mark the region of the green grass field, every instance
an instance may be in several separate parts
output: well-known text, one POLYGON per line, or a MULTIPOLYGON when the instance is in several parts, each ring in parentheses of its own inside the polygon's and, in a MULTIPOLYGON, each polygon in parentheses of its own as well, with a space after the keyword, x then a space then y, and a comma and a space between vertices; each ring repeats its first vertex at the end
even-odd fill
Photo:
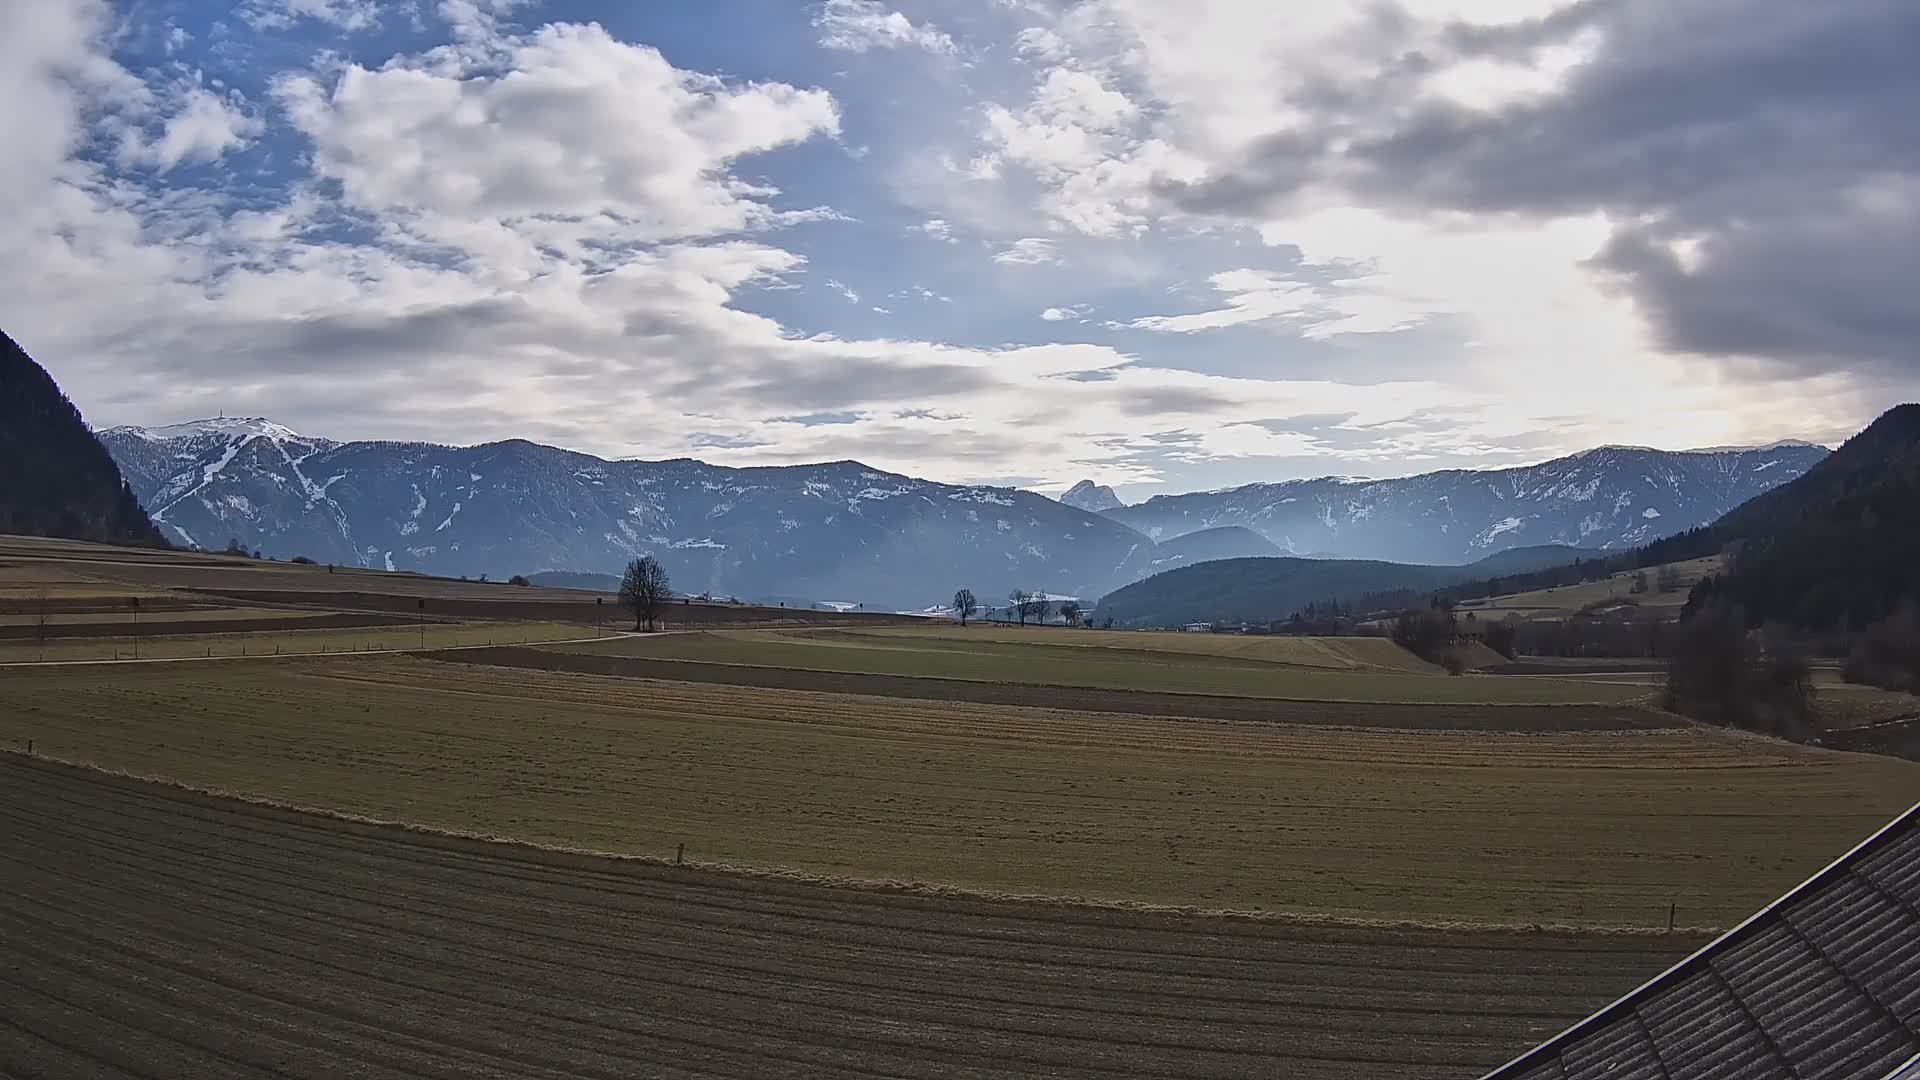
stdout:
POLYGON ((1648 568, 1645 572, 1650 587, 1645 593, 1631 593, 1634 572, 1621 572, 1603 580, 1481 599, 1462 601, 1457 606, 1461 612, 1471 611, 1483 617, 1501 618, 1514 613, 1524 618, 1559 618, 1574 614, 1590 604, 1608 600, 1628 601, 1667 617, 1675 617, 1686 601, 1691 586, 1702 577, 1719 571, 1722 560, 1718 555, 1673 564, 1679 572, 1680 589, 1663 594, 1653 587, 1659 568, 1648 568))
POLYGON ((1153 634, 1098 631, 1082 632, 1094 641, 1055 644, 1055 630, 1008 631, 1003 628, 913 628, 906 629, 758 631, 676 634, 556 646, 567 651, 761 667, 1138 691, 1205 694, 1293 700, 1456 704, 1615 704, 1646 700, 1647 687, 1530 676, 1450 676, 1391 670, 1386 661, 1412 667, 1421 663, 1386 640, 1334 639, 1318 643, 1209 635, 1153 634), (1202 645, 1222 647, 1266 646, 1275 658, 1202 652, 1202 645), (1317 666, 1297 666, 1277 659, 1284 650, 1317 666), (1357 657, 1377 657, 1382 666, 1358 667, 1357 657))
POLYGON ((1531 735, 1355 730, 1213 723, 616 679, 440 664, 401 656, 325 659, 0 670, 0 741, 36 740, 36 753, 279 802, 553 845, 668 857, 682 841, 695 862, 798 873, 848 883, 910 882, 999 896, 1028 895, 1350 918, 1503 924, 1663 925, 1671 902, 1685 925, 1725 925, 1745 916, 1905 807, 1920 787, 1920 763, 1800 748, 1757 738, 1700 730, 1531 735))

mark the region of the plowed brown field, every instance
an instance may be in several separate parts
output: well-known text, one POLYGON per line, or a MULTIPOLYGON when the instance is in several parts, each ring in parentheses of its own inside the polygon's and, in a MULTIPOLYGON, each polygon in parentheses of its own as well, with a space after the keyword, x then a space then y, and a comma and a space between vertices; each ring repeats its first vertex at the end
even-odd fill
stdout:
POLYGON ((689 860, 859 883, 907 882, 987 894, 1425 922, 1663 926, 1673 902, 1683 925, 1728 926, 1799 881, 1910 803, 1920 778, 1916 763, 1817 750, 1707 730, 1577 732, 1531 735, 1252 724, 583 676, 391 658, 329 658, 0 670, 0 739, 35 739, 39 753, 216 790, 461 832, 628 854, 670 855, 685 841, 689 860))
POLYGON ((1697 938, 1370 931, 941 900, 832 890, 443 838, 258 807, 0 754, 0 1076, 219 1077, 934 1077, 956 1080, 1230 1077, 1353 1080, 1383 1076, 1472 1077, 1610 999, 1699 943, 1697 938))

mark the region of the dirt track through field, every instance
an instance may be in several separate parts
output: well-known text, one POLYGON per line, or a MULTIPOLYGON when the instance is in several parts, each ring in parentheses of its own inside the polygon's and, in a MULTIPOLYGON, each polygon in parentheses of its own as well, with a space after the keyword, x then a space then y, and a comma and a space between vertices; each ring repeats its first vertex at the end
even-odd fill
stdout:
POLYGON ((994 683, 969 680, 844 673, 585 654, 508 646, 421 654, 435 660, 493 666, 724 685, 1153 716, 1332 726, 1426 730, 1550 732, 1647 730, 1687 726, 1679 717, 1630 706, 1552 705, 1461 705, 1322 702, 994 683))
POLYGON ((1657 971, 1700 942, 1695 938, 1370 931, 939 900, 824 889, 460 840, 286 812, 0 753, 0 1075, 255 1077, 968 1077, 1468 1077, 1502 1061, 1657 971))

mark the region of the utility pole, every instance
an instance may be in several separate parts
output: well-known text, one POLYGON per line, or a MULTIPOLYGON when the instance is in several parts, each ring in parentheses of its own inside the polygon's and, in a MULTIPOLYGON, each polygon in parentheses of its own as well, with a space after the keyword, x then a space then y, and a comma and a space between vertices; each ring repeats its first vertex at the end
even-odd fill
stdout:
POLYGON ((132 612, 132 620, 133 632, 132 636, 133 658, 138 660, 138 645, 139 641, 138 630, 138 618, 140 607, 140 598, 136 596, 129 599, 132 612))
POLYGON ((602 627, 602 612, 604 601, 603 597, 596 596, 595 601, 596 629, 596 638, 603 636, 602 627))
POLYGON ((417 606, 419 614, 419 640, 420 648, 424 651, 424 627, 425 619, 426 599, 422 597, 417 600, 417 606))

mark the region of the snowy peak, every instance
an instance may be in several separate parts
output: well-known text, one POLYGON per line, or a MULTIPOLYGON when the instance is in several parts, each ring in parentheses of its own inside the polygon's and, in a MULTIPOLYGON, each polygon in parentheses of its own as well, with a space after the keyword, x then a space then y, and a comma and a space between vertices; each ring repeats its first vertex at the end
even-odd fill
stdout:
POLYGON ((1082 480, 1061 496, 1058 501, 1072 508, 1097 513, 1120 508, 1125 505, 1110 487, 1096 484, 1091 480, 1082 480))
POLYGON ((1285 552, 1436 565, 1461 565, 1509 548, 1553 545, 1608 550, 1629 548, 1711 522, 1748 499, 1799 476, 1828 454, 1824 447, 1788 443, 1767 450, 1665 451, 1640 447, 1602 446, 1532 466, 1481 471, 1453 470, 1385 480, 1331 477, 1155 498, 1105 514, 1160 542, 1205 529, 1236 525, 1255 530, 1285 552))
POLYGON ((217 417, 197 420, 159 427, 149 428, 128 426, 110 429, 109 433, 131 435, 157 441, 194 438, 210 435, 251 437, 262 436, 278 440, 307 440, 293 429, 261 417, 217 417))

